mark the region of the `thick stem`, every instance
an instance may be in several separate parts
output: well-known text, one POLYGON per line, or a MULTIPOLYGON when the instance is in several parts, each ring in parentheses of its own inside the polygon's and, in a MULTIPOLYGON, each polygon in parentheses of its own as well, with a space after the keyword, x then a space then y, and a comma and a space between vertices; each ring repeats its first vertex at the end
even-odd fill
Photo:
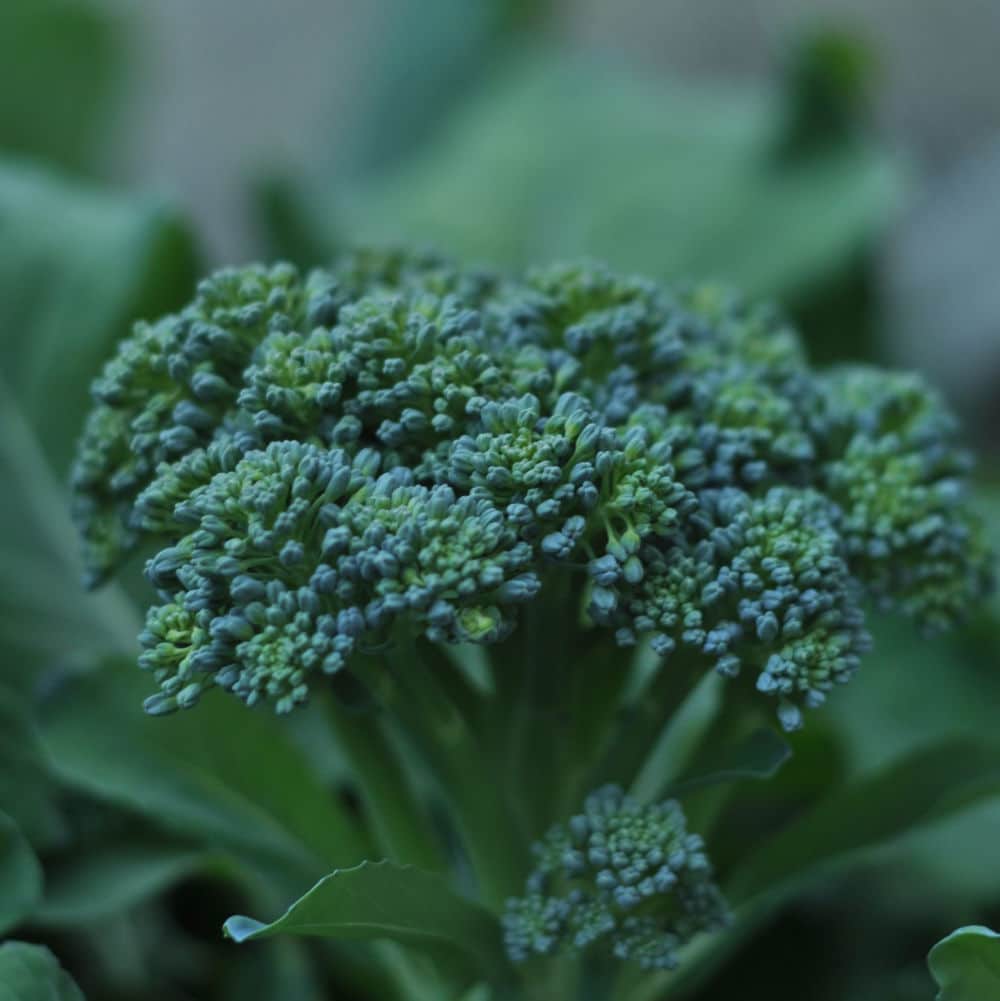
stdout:
POLYGON ((591 775, 591 783, 595 787, 608 782, 613 782, 627 787, 631 786, 656 745, 664 728, 689 696, 705 669, 703 660, 696 654, 681 650, 659 665, 650 684, 635 695, 618 713, 603 756, 591 775))
POLYGON ((583 582, 579 574, 556 569, 545 582, 541 598, 526 610, 516 635, 493 651, 496 690, 489 729, 489 751, 508 779, 505 791, 526 840, 536 840, 553 823, 574 811, 587 788, 587 777, 611 735, 629 678, 629 655, 617 647, 609 631, 580 625, 583 582))
MULTIPOLYGON (((760 709, 756 701, 741 697, 743 693, 736 689, 735 683, 730 683, 724 692, 720 707, 699 742, 701 756, 711 755, 719 750, 736 745, 744 738, 762 725, 760 709)), ((711 833, 723 811, 738 790, 737 783, 725 782, 688 793, 682 797, 689 827, 710 841, 711 833)), ((698 771, 699 761, 696 755, 693 768, 698 771)))
POLYGON ((327 706, 336 741, 350 762, 367 815, 371 822, 378 848, 385 857, 432 871, 442 871, 446 866, 445 856, 435 838, 423 804, 415 793, 394 753, 386 732, 387 722, 380 711, 359 712, 344 708, 331 700, 327 706))
POLYGON ((521 891, 528 868, 527 846, 520 837, 502 797, 497 794, 498 777, 493 771, 481 745, 447 690, 454 679, 440 676, 451 669, 450 665, 424 664, 414 643, 397 644, 386 653, 386 668, 376 686, 377 694, 426 762, 450 811, 469 857, 484 902, 498 912, 508 897, 521 891))
POLYGON ((571 593, 564 573, 547 580, 544 591, 545 599, 532 604, 525 611, 519 627, 519 653, 516 661, 502 664, 504 682, 499 693, 496 722, 501 726, 498 764, 503 763, 508 796, 520 815, 528 837, 533 840, 543 833, 551 818, 553 784, 568 740, 568 706, 567 691, 571 637, 569 627, 571 593))
POLYGON ((580 972, 577 995, 578 1001, 611 1001, 613 995, 618 973, 618 962, 603 957, 585 957, 579 962, 580 972))

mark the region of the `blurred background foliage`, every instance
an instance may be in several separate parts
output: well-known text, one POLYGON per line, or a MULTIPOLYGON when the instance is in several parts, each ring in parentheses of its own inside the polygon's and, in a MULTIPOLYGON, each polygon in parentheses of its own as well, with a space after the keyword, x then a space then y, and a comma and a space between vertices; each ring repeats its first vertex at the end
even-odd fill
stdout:
MULTIPOLYGON (((1000 546, 1000 482, 995 475, 1000 306, 996 269, 1000 195, 995 64, 979 52, 1000 26, 996 9, 973 3, 956 12, 945 0, 746 4, 717 0, 698 6, 590 0, 412 0, 134 5, 123 0, 3 0, 0 20, 0 660, 0 931, 52 946, 92 999, 205 998, 305 999, 379 995, 379 972, 394 964, 389 949, 340 955, 332 968, 300 944, 275 943, 237 955, 217 935, 222 918, 237 909, 276 910, 337 860, 312 833, 340 825, 352 793, 317 706, 291 725, 213 703, 194 727, 161 725, 138 714, 144 681, 131 666, 137 615, 124 587, 85 597, 62 485, 91 377, 132 320, 182 304, 199 273, 216 263, 279 255, 308 266, 357 241, 410 241, 504 268, 581 254, 668 279, 713 276, 785 302, 821 361, 863 358, 924 367, 964 413, 971 440, 984 452, 978 500, 1000 546), (915 78, 936 91, 921 117, 913 114, 915 78)), ((987 805, 860 860, 851 878, 816 888, 785 911, 698 995, 901 1001, 931 996, 922 961, 928 947, 958 923, 1000 924, 1000 806, 987 805)), ((928 640, 884 620, 867 670, 796 743, 796 761, 747 810, 799 810, 818 794, 938 737, 996 733, 1000 604, 993 602, 959 635, 928 640)))

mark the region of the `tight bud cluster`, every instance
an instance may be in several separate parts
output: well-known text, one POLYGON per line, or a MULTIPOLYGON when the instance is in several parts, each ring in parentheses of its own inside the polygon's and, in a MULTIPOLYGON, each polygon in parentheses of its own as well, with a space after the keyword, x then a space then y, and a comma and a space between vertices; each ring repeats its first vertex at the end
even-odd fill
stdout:
POLYGON ((631 961, 646 969, 672 969, 678 965, 678 949, 700 933, 719 929, 729 921, 725 903, 712 878, 712 869, 700 837, 687 831, 683 813, 675 800, 643 807, 610 785, 588 796, 582 813, 555 827, 534 848, 536 866, 527 880, 525 896, 509 900, 503 922, 507 950, 514 962, 523 962, 536 955, 546 956, 565 951, 603 950, 617 959, 631 961))
POLYGON ((795 334, 776 312, 710 286, 674 291, 595 266, 556 266, 513 281, 461 270, 432 256, 368 252, 304 276, 288 265, 226 270, 202 283, 192 304, 177 314, 137 326, 97 381, 73 476, 76 513, 91 581, 104 579, 138 546, 150 554, 146 573, 158 596, 142 636, 142 660, 161 686, 147 705, 155 713, 192 705, 211 686, 287 710, 307 699, 310 689, 400 628, 434 642, 499 643, 515 628, 524 603, 545 601, 552 574, 572 574, 581 628, 607 628, 624 645, 647 641, 665 658, 683 650, 727 676, 746 675, 789 728, 853 673, 868 645, 862 610, 867 596, 899 608, 930 629, 948 625, 987 586, 987 555, 963 497, 968 461, 941 401, 918 379, 859 368, 818 373, 808 366, 795 334))

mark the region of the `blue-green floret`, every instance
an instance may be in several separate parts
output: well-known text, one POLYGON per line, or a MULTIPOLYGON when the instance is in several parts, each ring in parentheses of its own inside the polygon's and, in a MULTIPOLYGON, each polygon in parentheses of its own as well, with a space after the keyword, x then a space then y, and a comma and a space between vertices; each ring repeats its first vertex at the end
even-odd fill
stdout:
POLYGON ((151 610, 142 638, 142 665, 154 672, 162 690, 146 706, 157 713, 193 704, 202 689, 216 685, 230 690, 250 704, 265 700, 284 712, 305 700, 314 677, 339 672, 359 647, 379 641, 400 618, 434 642, 496 642, 513 627, 515 606, 537 593, 532 551, 488 498, 456 495, 452 487, 414 485, 410 470, 400 466, 380 474, 378 453, 367 449, 354 454, 296 442, 278 442, 242 458, 231 471, 222 471, 175 506, 173 518, 187 533, 148 561, 146 574, 163 601, 151 610))
MULTIPOLYGON (((472 323, 469 307, 443 306, 434 294, 490 288, 489 277, 476 278, 430 255, 388 251, 345 258, 336 269, 302 275, 289 264, 225 269, 202 281, 191 304, 175 315, 137 324, 91 389, 96 404, 86 423, 72 474, 75 519, 82 535, 89 582, 98 583, 110 574, 147 529, 136 525, 135 498, 168 465, 222 437, 245 452, 275 440, 293 437, 339 443, 357 436, 352 409, 340 412, 340 428, 327 414, 349 390, 337 383, 338 373, 357 380, 360 409, 373 409, 384 403, 378 389, 395 386, 402 358, 411 361, 418 402, 414 405, 401 387, 387 406, 387 425, 394 422, 404 434, 436 417, 432 407, 443 395, 455 404, 453 382, 478 363, 461 352, 475 349, 453 338, 472 323), (419 319, 391 297, 402 290, 429 300, 419 319), (394 304, 391 308, 365 308, 358 300, 374 289, 394 304), (351 304, 350 315, 338 326, 342 308, 351 304), (401 342, 386 347, 385 337, 401 342)), ((478 372, 491 366, 480 350, 478 372)))
POLYGON ((430 248, 414 248, 390 245, 383 247, 362 247, 333 261, 330 271, 338 287, 354 300, 370 293, 389 294, 414 291, 439 297, 454 296, 469 306, 477 308, 495 295, 500 281, 496 274, 486 269, 461 267, 453 260, 430 248))
POLYGON ((627 540, 670 533, 681 516, 693 510, 695 499, 674 476, 669 449, 651 439, 642 427, 625 430, 609 427, 582 396, 568 392, 557 398, 551 416, 543 416, 543 404, 532 394, 501 404, 487 404, 480 415, 483 431, 456 439, 441 473, 450 483, 499 504, 524 538, 536 544, 541 557, 565 561, 578 549, 591 558, 610 552, 624 563, 632 552, 627 540))
POLYGON ((365 298, 342 309, 335 326, 304 333, 294 330, 273 332, 260 346, 244 375, 244 386, 238 397, 243 434, 259 446, 269 441, 292 438, 314 440, 332 446, 354 446, 356 442, 374 444, 413 465, 425 449, 456 436, 487 401, 513 395, 506 370, 493 357, 478 313, 451 297, 440 299, 425 293, 411 298, 384 295, 365 298))
POLYGON ((701 837, 688 831, 680 805, 675 801, 643 806, 625 796, 620 788, 608 785, 587 798, 582 813, 553 828, 534 848, 536 864, 526 883, 525 896, 509 900, 503 922, 507 951, 515 963, 562 952, 601 951, 617 959, 634 962, 645 969, 673 969, 678 963, 678 949, 698 935, 724 927, 728 920, 727 906, 713 879, 713 872, 701 837))
POLYGON ((834 371, 822 381, 823 405, 820 426, 824 446, 832 453, 823 468, 822 487, 844 512, 839 527, 852 571, 883 606, 898 608, 929 630, 941 630, 959 618, 991 584, 991 556, 980 525, 968 507, 967 477, 973 460, 959 443, 957 424, 934 390, 917 374, 884 373, 866 367, 834 371))
POLYGON ((216 686, 287 709, 304 701, 312 687, 388 637, 498 644, 512 632, 524 603, 540 603, 539 620, 610 630, 622 646, 647 642, 664 660, 681 649, 690 664, 745 678, 741 688, 770 697, 788 729, 854 672, 868 645, 861 609, 867 597, 898 608, 928 628, 948 625, 972 605, 989 583, 989 556, 964 494, 969 464, 945 407, 920 379, 857 368, 818 373, 809 367, 796 334, 772 306, 750 303, 713 284, 673 290, 596 265, 557 265, 515 280, 468 272, 428 253, 360 252, 304 277, 286 265, 225 270, 202 284, 192 304, 173 316, 136 327, 98 381, 72 480, 90 578, 101 579, 140 541, 151 549, 147 575, 160 596, 143 636, 143 661, 161 681, 155 711, 193 704, 202 688, 216 686))
POLYGON ((160 463, 176 461, 209 441, 239 392, 243 371, 256 347, 269 330, 293 328, 311 314, 324 314, 331 295, 331 279, 317 272, 306 284, 289 264, 268 268, 258 266, 224 270, 200 283, 194 301, 181 312, 151 323, 139 322, 91 388, 96 405, 85 426, 72 476, 75 517, 83 537, 89 576, 95 583, 107 576, 136 541, 131 509, 138 493, 148 485, 160 463))
POLYGON ((691 533, 641 545, 636 556, 644 569, 638 582, 616 581, 592 608, 593 618, 616 628, 620 637, 633 641, 637 634, 651 634, 654 647, 666 657, 681 644, 698 650, 722 675, 736 676, 746 664, 756 670, 756 689, 779 699, 779 719, 788 730, 801 725, 800 706, 818 707, 835 684, 849 681, 869 643, 860 606, 860 589, 849 573, 836 527, 837 511, 825 497, 811 490, 775 486, 758 499, 734 488, 702 492, 691 533))
POLYGON ((176 509, 199 488, 210 482, 217 473, 231 471, 243 457, 243 452, 232 439, 223 438, 205 447, 193 450, 173 463, 165 462, 158 466, 155 477, 136 498, 129 519, 129 524, 135 531, 160 536, 183 534, 188 529, 176 517, 176 509))

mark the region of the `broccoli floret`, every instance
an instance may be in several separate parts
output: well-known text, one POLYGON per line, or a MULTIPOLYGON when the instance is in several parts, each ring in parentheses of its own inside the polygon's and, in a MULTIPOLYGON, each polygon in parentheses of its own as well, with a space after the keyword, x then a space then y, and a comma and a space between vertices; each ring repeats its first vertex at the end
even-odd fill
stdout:
POLYGON ((368 297, 342 309, 333 328, 316 327, 306 335, 295 331, 276 332, 264 340, 244 375, 245 387, 237 399, 248 429, 243 435, 259 446, 270 440, 305 439, 343 446, 365 439, 398 456, 400 463, 415 464, 426 447, 453 436, 468 414, 489 399, 510 396, 513 392, 491 354, 478 313, 459 304, 457 300, 426 295, 411 299, 368 297))
POLYGON ((532 551, 488 497, 457 496, 449 485, 419 486, 406 466, 379 473, 379 455, 368 449, 354 454, 296 442, 277 442, 240 460, 232 470, 219 473, 175 507, 175 518, 188 532, 149 561, 146 572, 164 602, 151 610, 142 639, 142 665, 154 671, 162 690, 146 706, 157 713, 194 704, 202 689, 215 685, 231 690, 250 704, 266 699, 284 712, 305 700, 311 675, 340 672, 360 643, 375 642, 403 614, 433 642, 492 642, 512 628, 511 606, 531 598, 537 590, 532 551))
POLYGON ((268 270, 260 266, 222 271, 200 283, 194 302, 177 316, 168 316, 151 324, 139 322, 91 388, 96 404, 84 430, 72 476, 75 498, 75 514, 85 543, 85 561, 94 583, 106 577, 135 542, 136 532, 130 522, 134 498, 150 482, 159 464, 176 461, 209 441, 240 390, 243 372, 254 350, 269 329, 295 328, 328 299, 330 279, 319 276, 306 288, 293 267, 282 264, 268 270))
POLYGON ((700 933, 719 929, 728 922, 728 911, 713 876, 701 836, 688 832, 683 812, 675 800, 643 807, 624 795, 618 786, 607 786, 588 797, 582 813, 553 828, 534 848, 536 865, 526 881, 525 896, 509 900, 503 922, 508 953, 515 962, 523 962, 535 955, 549 956, 562 951, 602 950, 620 960, 634 961, 644 969, 672 969, 678 964, 678 949, 700 933))
POLYGON ((675 533, 664 543, 643 543, 636 554, 642 571, 634 584, 623 577, 602 590, 592 609, 595 618, 613 626, 634 641, 635 634, 653 632, 654 647, 666 656, 681 643, 698 648, 723 675, 736 676, 745 662, 758 666, 757 689, 780 698, 779 716, 788 730, 800 725, 798 705, 819 706, 834 683, 849 680, 869 642, 858 603, 859 590, 840 554, 840 539, 835 529, 836 510, 824 497, 812 491, 776 486, 757 499, 733 488, 703 492, 693 534, 685 539, 675 533))
POLYGON ((663 658, 686 656, 773 700, 787 729, 854 673, 868 646, 863 611, 867 597, 896 607, 929 628, 947 625, 969 607, 989 583, 988 553, 963 497, 969 464, 947 410, 919 379, 857 368, 815 373, 781 313, 710 285, 671 290, 594 265, 557 266, 514 280, 464 270, 430 254, 366 252, 304 277, 285 265, 228 270, 202 284, 192 305, 175 316, 138 326, 94 386, 97 403, 84 432, 72 483, 89 573, 99 580, 139 543, 154 547, 146 572, 159 596, 142 637, 142 663, 154 671, 162 689, 148 704, 156 712, 191 705, 207 686, 289 710, 361 652, 401 634, 437 642, 501 643, 516 629, 523 605, 559 599, 558 620, 580 629, 608 629, 620 645, 648 641, 663 658))
POLYGON ((370 293, 392 293, 407 289, 427 292, 439 297, 454 295, 468 306, 481 306, 497 290, 499 277, 487 270, 461 267, 448 258, 431 249, 412 249, 389 246, 362 248, 340 257, 332 266, 331 272, 338 285, 355 299, 370 293))
POLYGON ((980 526, 967 507, 967 477, 972 464, 970 454, 957 443, 957 426, 936 392, 915 374, 885 374, 873 369, 856 368, 836 372, 822 382, 825 444, 830 456, 823 469, 822 486, 843 512, 840 527, 850 568, 884 607, 897 607, 930 631, 950 626, 990 586, 990 555, 980 526))
MULTIPOLYGON (((466 323, 469 311, 439 318, 387 308, 353 303, 372 290, 474 288, 473 279, 433 257, 386 253, 347 258, 333 273, 315 271, 304 277, 288 264, 222 270, 199 284, 194 301, 181 312, 150 323, 139 322, 92 387, 95 406, 84 430, 72 476, 76 520, 82 534, 89 579, 96 584, 109 575, 138 539, 133 506, 137 495, 167 466, 222 436, 246 452, 271 440, 349 437, 356 432, 353 416, 335 428, 327 413, 336 403, 338 379, 355 378, 377 404, 379 386, 393 387, 400 373, 391 367, 414 350, 420 355, 413 378, 441 376, 432 364, 438 348, 466 323), (353 305, 343 324, 338 324, 342 307, 353 305)), ((462 350, 449 343, 452 358, 462 350)), ((433 315, 436 300, 425 311, 433 315)))

